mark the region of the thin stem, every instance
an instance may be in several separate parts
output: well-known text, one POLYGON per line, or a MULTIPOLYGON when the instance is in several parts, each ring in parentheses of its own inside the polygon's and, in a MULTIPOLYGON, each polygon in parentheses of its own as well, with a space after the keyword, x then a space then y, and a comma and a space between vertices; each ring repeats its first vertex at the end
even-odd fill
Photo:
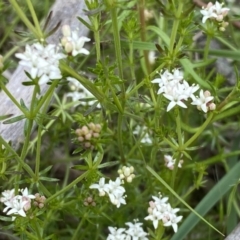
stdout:
POLYGON ((178 142, 180 148, 181 150, 182 144, 182 140, 184 139, 182 139, 181 124, 181 118, 179 109, 177 109, 178 114, 177 112, 176 122, 177 128, 178 142))
POLYGON ((96 58, 97 63, 99 60, 100 62, 101 57, 100 44, 100 40, 99 25, 99 21, 98 16, 95 16, 93 20, 94 28, 94 37, 95 41, 96 55, 97 60, 96 58))
MULTIPOLYGON (((146 22, 144 14, 145 4, 145 0, 140 0, 139 5, 139 14, 141 29, 140 27, 141 39, 144 43, 146 40, 146 26, 145 22, 146 22)), ((151 68, 148 56, 148 51, 146 50, 143 51, 144 59, 148 75, 151 71, 151 68)))
POLYGON ((131 77, 134 81, 136 79, 134 67, 134 61, 133 52, 134 54, 133 47, 133 43, 132 39, 130 39, 129 44, 129 55, 130 69, 131 77))
POLYGON ((52 94, 54 90, 59 82, 60 81, 56 80, 55 81, 54 80, 50 86, 47 91, 41 99, 36 107, 33 112, 33 116, 36 116, 37 114, 40 110, 43 105, 47 100, 47 99, 52 97, 52 94))
POLYGON ((192 144, 203 131, 208 125, 211 121, 214 115, 213 113, 210 113, 203 125, 200 127, 199 128, 197 132, 182 146, 182 150, 186 149, 188 146, 192 144))
POLYGON ((38 32, 32 24, 28 19, 25 14, 22 10, 18 4, 16 0, 9 0, 9 1, 14 9, 17 13, 20 18, 29 29, 30 30, 31 30, 33 34, 34 34, 37 39, 40 39, 41 37, 38 33, 38 32))
POLYGON ((174 21, 174 22, 171 35, 170 39, 169 52, 172 53, 173 53, 174 49, 174 46, 176 39, 178 28, 180 22, 180 18, 182 11, 183 7, 183 3, 181 2, 180 1, 178 8, 178 9, 175 16, 177 18, 174 21))
POLYGON ((209 35, 207 35, 207 38, 204 51, 204 60, 205 62, 208 58, 209 50, 212 37, 209 35))
POLYGON ((42 128, 40 124, 38 127, 37 142, 36 158, 35 167, 35 171, 36 179, 38 182, 39 176, 40 162, 40 158, 41 142, 41 136, 42 128))
POLYGON ((84 223, 86 214, 85 213, 83 217, 82 217, 80 222, 79 223, 77 228, 74 233, 73 238, 72 236, 71 240, 75 240, 79 239, 79 232, 81 228, 81 227, 83 224, 84 223))
MULTIPOLYGON (((121 45, 119 31, 118 27, 117 10, 115 7, 112 7, 110 11, 111 13, 112 24, 113 32, 114 42, 115 48, 115 52, 117 60, 118 68, 120 77, 123 81, 123 71, 122 62, 121 45)), ((121 84, 122 95, 126 94, 125 93, 125 90, 124 83, 121 84)))
POLYGON ((53 195, 46 200, 45 203, 49 202, 58 196, 69 190, 75 185, 81 181, 86 177, 88 176, 89 172, 90 171, 87 171, 85 172, 73 181, 68 185, 53 195))
POLYGON ((27 2, 28 7, 30 11, 34 24, 36 28, 36 32, 37 31, 39 36, 42 38, 43 38, 43 34, 41 29, 40 26, 39 22, 34 9, 32 4, 31 0, 26 0, 27 2))
POLYGON ((22 107, 18 102, 8 90, 4 84, 3 84, 1 80, 0 81, 0 86, 1 88, 10 99, 19 109, 25 116, 28 116, 28 112, 23 108, 22 107))
POLYGON ((62 71, 67 73, 72 77, 76 79, 88 90, 101 102, 103 101, 105 97, 102 91, 95 86, 92 82, 80 75, 70 67, 64 63, 62 61, 60 64, 60 67, 62 71))
MULTIPOLYGON (((31 168, 26 164, 12 148, 1 136, 0 134, 0 143, 10 152, 11 152, 16 159, 17 161, 21 163, 22 167, 29 175, 32 179, 35 179, 35 175, 31 168)), ((41 182, 37 183, 39 184, 40 188, 42 191, 47 197, 51 195, 51 194, 45 187, 41 182)))
POLYGON ((122 129, 123 116, 120 112, 118 115, 118 119, 117 134, 118 145, 120 153, 121 158, 121 162, 124 163, 125 159, 124 154, 123 143, 122 134, 123 130, 122 129))

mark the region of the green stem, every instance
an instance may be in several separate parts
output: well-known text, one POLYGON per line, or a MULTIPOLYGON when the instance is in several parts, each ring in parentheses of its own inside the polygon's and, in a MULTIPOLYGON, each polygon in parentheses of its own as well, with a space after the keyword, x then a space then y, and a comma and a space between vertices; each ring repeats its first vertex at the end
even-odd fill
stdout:
POLYGON ((95 16, 93 20, 94 28, 94 37, 95 41, 96 55, 97 60, 96 58, 97 63, 99 60, 100 62, 101 57, 100 44, 100 38, 99 27, 99 23, 98 16, 95 16))
POLYGON ((72 238, 71 239, 71 240, 75 240, 79 239, 79 232, 81 228, 81 227, 83 224, 85 220, 86 214, 84 214, 82 218, 81 219, 81 220, 78 225, 77 229, 76 229, 72 238))
POLYGON ((177 151, 179 148, 178 146, 174 145, 171 141, 166 138, 164 138, 164 140, 167 144, 168 142, 168 146, 169 144, 173 150, 177 151))
POLYGON ((205 44, 204 53, 204 60, 205 62, 208 58, 209 51, 210 45, 210 44, 212 37, 209 35, 207 35, 206 46, 205 44))
POLYGON ((132 81, 133 79, 136 83, 135 79, 136 80, 135 72, 134 68, 134 64, 133 49, 133 43, 132 39, 130 39, 129 44, 129 54, 130 70, 132 81))
POLYGON ((39 22, 34 9, 32 4, 31 0, 26 0, 27 2, 28 7, 30 11, 34 24, 36 28, 36 32, 37 31, 40 38, 43 38, 43 34, 41 29, 40 26, 39 22))
MULTIPOLYGON (((23 163, 25 158, 27 154, 28 145, 30 140, 31 131, 33 126, 33 120, 29 119, 24 120, 29 122, 28 123, 28 124, 26 137, 25 137, 23 146, 20 157, 21 161, 18 161, 17 171, 21 171, 23 167, 23 166, 22 162, 23 163)), ((18 191, 19 187, 19 182, 21 178, 21 177, 20 173, 19 175, 16 175, 16 180, 15 191, 18 191)), ((31 169, 31 171, 33 174, 34 179, 35 177, 34 173, 33 173, 31 169)))
POLYGON ((182 140, 181 124, 181 118, 179 108, 177 110, 176 124, 177 126, 177 132, 178 140, 179 148, 181 149, 183 142, 182 143, 183 138, 182 140))
MULTIPOLYGON (((39 177, 40 162, 40 158, 41 144, 41 134, 42 128, 41 123, 38 127, 37 142, 36 158, 35 167, 35 171, 36 181, 38 181, 39 177)), ((41 122, 42 124, 42 121, 41 122)))
MULTIPOLYGON (((17 161, 21 163, 22 167, 29 175, 32 179, 35 179, 35 175, 31 168, 25 163, 6 141, 0 136, 0 143, 10 152, 11 152, 16 159, 17 161)), ((46 197, 47 195, 47 197, 51 195, 51 194, 40 181, 39 184, 40 188, 45 195, 46 197)))
POLYGON ((1 88, 10 99, 19 109, 25 116, 28 116, 29 113, 23 108, 22 107, 18 102, 8 90, 4 84, 3 84, 1 80, 0 81, 0 86, 1 88))
POLYGON ((123 108, 121 104, 121 103, 116 95, 114 90, 111 84, 107 78, 107 83, 109 88, 110 88, 113 98, 114 101, 120 113, 123 114, 123 108))
MULTIPOLYGON (((146 41, 146 24, 145 24, 146 22, 144 14, 145 4, 145 0, 140 0, 139 3, 139 15, 141 28, 140 29, 141 37, 141 41, 144 42, 146 41)), ((149 61, 148 52, 149 51, 145 50, 143 51, 144 59, 145 63, 147 72, 149 74, 151 71, 151 66, 149 61)))
POLYGON ((123 147, 122 134, 123 130, 122 129, 123 116, 120 112, 118 115, 118 119, 117 134, 118 145, 120 153, 121 159, 121 163, 125 163, 124 151, 123 147))
POLYGON ((41 39, 41 37, 38 33, 38 32, 32 24, 28 19, 25 14, 22 10, 18 4, 16 0, 9 0, 9 1, 14 9, 17 13, 20 18, 29 29, 30 30, 31 30, 33 34, 34 34, 37 39, 41 39))
POLYGON ((175 17, 177 18, 174 21, 171 35, 170 39, 169 52, 172 53, 174 52, 174 46, 176 39, 178 28, 180 21, 180 17, 182 13, 183 5, 182 1, 181 3, 180 1, 179 4, 175 17))
POLYGON ((208 125, 211 121, 214 115, 213 113, 210 113, 203 125, 200 127, 199 128, 197 132, 182 146, 181 150, 184 150, 185 149, 194 142, 203 131, 208 125))
POLYGON ((54 89, 55 89, 59 82, 59 80, 56 80, 52 82, 52 83, 45 94, 44 95, 40 100, 33 112, 33 116, 35 117, 40 110, 43 105, 47 100, 47 99, 51 99, 54 89))
MULTIPOLYGON (((114 41, 115 48, 115 52, 117 60, 118 67, 119 73, 121 80, 123 80, 123 71, 122 62, 121 45, 119 31, 118 27, 117 10, 114 6, 113 6, 110 11, 111 13, 112 25, 114 41)), ((125 90, 124 83, 121 84, 122 95, 126 94, 125 93, 125 90)))
POLYGON ((66 73, 70 76, 76 79, 88 90, 101 102, 105 99, 105 97, 102 91, 99 89, 89 80, 80 75, 75 71, 63 62, 61 62, 60 65, 61 70, 66 73))
POLYGON ((64 188, 59 191, 50 197, 45 201, 45 203, 49 202, 58 196, 71 189, 75 185, 81 181, 86 177, 88 176, 89 172, 90 171, 87 171, 85 172, 77 178, 64 188))

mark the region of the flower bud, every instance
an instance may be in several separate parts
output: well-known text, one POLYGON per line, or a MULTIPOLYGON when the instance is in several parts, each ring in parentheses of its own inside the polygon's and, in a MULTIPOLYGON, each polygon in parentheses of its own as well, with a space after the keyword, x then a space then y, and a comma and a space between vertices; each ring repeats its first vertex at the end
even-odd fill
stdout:
POLYGON ((71 36, 71 29, 69 25, 63 25, 62 28, 62 33, 64 37, 68 37, 71 36))
POLYGON ((91 147, 91 143, 89 142, 87 142, 83 145, 87 148, 90 148, 91 147))
POLYGON ((93 133, 93 137, 98 138, 99 138, 99 133, 93 133))
POLYGON ((73 50, 73 44, 69 41, 67 42, 66 42, 64 46, 64 50, 68 53, 71 53, 73 50))
POLYGON ((80 136, 82 135, 82 130, 80 129, 76 129, 75 133, 80 136))
POLYGON ((85 135, 85 139, 87 140, 90 140, 92 137, 92 135, 93 134, 89 133, 85 135))
POLYGON ((87 126, 83 126, 82 129, 82 133, 83 135, 87 135, 89 132, 89 130, 87 126))
POLYGON ((38 207, 40 208, 40 209, 44 207, 44 204, 43 203, 39 203, 38 207))
POLYGON ((68 41, 67 37, 63 37, 61 40, 61 41, 62 46, 66 46, 65 45, 68 41))
POLYGON ((214 103, 210 103, 209 105, 209 109, 212 111, 216 109, 216 104, 214 103))
POLYGON ((78 136, 78 141, 81 142, 85 141, 84 140, 84 137, 80 136, 79 138, 78 136))

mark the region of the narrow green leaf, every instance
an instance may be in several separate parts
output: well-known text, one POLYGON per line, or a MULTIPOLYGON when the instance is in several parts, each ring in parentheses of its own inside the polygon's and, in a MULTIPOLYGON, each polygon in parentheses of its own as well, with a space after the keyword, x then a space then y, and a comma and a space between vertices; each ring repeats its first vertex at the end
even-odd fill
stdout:
POLYGON ((119 164, 119 161, 112 161, 114 162, 110 162, 104 163, 99 165, 98 168, 99 169, 107 167, 115 166, 115 165, 119 164))
MULTIPOLYGON (((156 48, 155 43, 146 42, 138 41, 133 41, 133 48, 139 50, 156 50, 156 48)), ((125 48, 128 48, 130 43, 128 40, 121 40, 121 46, 125 48)))
MULTIPOLYGON (((195 210, 199 215, 203 216, 210 210, 211 210, 214 205, 231 189, 233 184, 237 184, 236 183, 240 176, 240 162, 238 162, 209 192, 201 201, 195 209, 195 210)), ((171 240, 180 240, 184 239, 187 235, 194 227, 199 221, 199 218, 192 212, 185 220, 181 225, 177 233, 173 236, 171 240)))
POLYGON ((155 26, 149 26, 148 25, 147 30, 150 30, 156 33, 164 42, 167 46, 169 46, 170 40, 169 36, 160 28, 155 26))
POLYGON ((85 171, 89 169, 89 167, 84 165, 76 165, 72 167, 71 168, 71 169, 84 170, 85 171))
POLYGON ((180 60, 181 64, 185 70, 187 72, 194 78, 199 85, 207 89, 212 89, 210 85, 199 76, 194 70, 194 65, 187 59, 185 58, 180 60))
POLYGON ((25 115, 19 115, 21 116, 14 117, 3 122, 3 124, 9 124, 20 121, 20 120, 25 119, 25 115))
POLYGON ((4 115, 0 116, 0 121, 1 121, 10 117, 14 115, 12 114, 7 114, 9 115, 4 115))

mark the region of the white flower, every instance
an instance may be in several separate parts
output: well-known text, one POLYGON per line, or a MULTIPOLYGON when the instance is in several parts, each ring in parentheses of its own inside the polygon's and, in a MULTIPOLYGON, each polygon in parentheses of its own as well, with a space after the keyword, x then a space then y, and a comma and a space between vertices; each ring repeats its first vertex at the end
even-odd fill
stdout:
POLYGON ((107 238, 107 240, 125 240, 126 235, 124 234, 125 228, 119 228, 119 229, 112 227, 108 227, 108 228, 110 232, 110 233, 107 238))
POLYGON ((202 21, 202 23, 205 23, 207 19, 212 18, 216 18, 217 16, 216 12, 215 14, 215 9, 211 7, 212 8, 206 9, 204 9, 200 11, 203 16, 202 21))
POLYGON ((89 55, 89 51, 87 49, 83 48, 83 47, 85 43, 86 42, 90 42, 88 41, 92 40, 86 37, 79 37, 77 32, 75 31, 73 31, 72 34, 72 40, 73 48, 72 55, 75 56, 81 53, 87 55, 89 55))
POLYGON ((170 102, 167 108, 167 112, 171 110, 173 107, 177 105, 184 108, 188 108, 187 107, 183 102, 183 101, 186 97, 185 95, 177 94, 179 93, 175 90, 177 89, 173 89, 173 93, 172 95, 168 94, 163 94, 165 98, 166 98, 171 101, 170 102))
POLYGON ((19 196, 15 196, 13 200, 11 202, 7 202, 5 203, 6 207, 3 210, 3 212, 7 212, 7 216, 8 215, 14 214, 19 215, 23 217, 26 217, 26 214, 24 210, 24 207, 27 202, 27 201, 22 198, 24 197, 17 195, 19 196))
MULTIPOLYGON (((176 159, 173 159, 173 157, 169 155, 164 155, 165 166, 171 170, 173 170, 175 165, 176 159)), ((180 160, 178 164, 178 167, 181 168, 183 163, 183 160, 180 160)))
MULTIPOLYGON (((79 104, 84 105, 90 105, 90 106, 96 102, 96 98, 77 80, 76 79, 71 77, 67 77, 67 79, 69 82, 70 89, 73 91, 68 93, 67 92, 66 96, 72 98, 72 101, 75 101, 83 99, 87 99, 89 101, 79 101, 79 104)), ((100 108, 100 104, 98 104, 97 107, 100 108)), ((77 103, 76 106, 78 105, 77 103)))
POLYGON ((27 45, 24 53, 18 53, 14 56, 21 59, 22 60, 18 63, 21 65, 25 66, 31 77, 31 78, 35 79, 36 77, 40 78, 39 83, 41 85, 47 82, 52 79, 61 79, 62 77, 59 67, 58 67, 60 59, 65 58, 65 55, 61 53, 58 53, 58 49, 55 45, 51 44, 44 46, 39 43, 35 43, 31 46, 27 45))
POLYGON ((117 208, 120 207, 121 204, 126 204, 126 202, 123 195, 125 192, 124 186, 123 188, 121 185, 121 180, 119 177, 114 181, 110 180, 106 188, 107 188, 106 192, 108 193, 110 200, 113 204, 117 206, 117 208))
POLYGON ((110 202, 111 200, 112 204, 116 205, 117 208, 119 208, 121 204, 125 204, 124 205, 126 204, 125 197, 124 195, 123 197, 123 193, 119 192, 115 191, 117 192, 114 192, 114 194, 109 194, 110 202))
POLYGON ((15 190, 13 189, 11 190, 6 190, 2 192, 2 196, 4 196, 0 198, 0 202, 4 203, 7 202, 11 202, 15 196, 15 190))
POLYGON ((157 229, 159 220, 163 219, 162 218, 162 214, 156 209, 158 208, 154 208, 151 214, 150 213, 147 217, 143 218, 146 220, 151 220, 153 223, 154 228, 157 229))
POLYGON ((61 42, 65 50, 69 50, 70 49, 72 51, 66 51, 69 53, 73 55, 71 56, 75 56, 79 54, 83 54, 88 55, 89 53, 89 51, 83 47, 85 43, 85 42, 89 42, 91 39, 88 38, 83 36, 81 37, 79 37, 77 30, 72 32, 69 26, 70 25, 64 25, 62 28, 62 32, 64 36, 61 40, 61 42))
POLYGON ((20 192, 22 193, 22 197, 23 201, 27 201, 26 202, 24 206, 24 210, 27 211, 31 208, 31 199, 35 199, 35 195, 33 195, 29 194, 28 190, 26 187, 25 189, 21 189, 20 192))
POLYGON ((223 3, 219 3, 217 0, 214 6, 211 2, 209 3, 208 3, 207 7, 200 11, 203 16, 202 21, 204 23, 205 23, 207 19, 214 19, 218 21, 219 22, 223 21, 223 18, 228 14, 229 8, 223 8, 223 3))
POLYGON ((193 98, 194 97, 194 93, 199 89, 199 86, 194 84, 191 87, 183 78, 183 73, 178 69, 173 69, 172 73, 167 70, 160 74, 160 78, 157 78, 153 80, 152 79, 152 83, 158 83, 159 85, 159 89, 157 93, 158 94, 163 94, 164 97, 170 101, 170 102, 167 107, 167 111, 169 111, 177 105, 183 108, 187 108, 187 106, 185 103, 189 98, 193 98))
POLYGON ((145 236, 149 235, 143 230, 142 225, 143 224, 136 221, 137 222, 133 223, 129 222, 125 223, 128 227, 129 225, 129 229, 125 231, 128 235, 132 237, 131 239, 134 240, 147 240, 149 239, 145 236))
POLYGON ((149 215, 146 218, 145 216, 145 220, 151 220, 153 223, 154 228, 157 229, 159 221, 162 221, 163 225, 166 226, 172 226, 174 231, 177 232, 178 227, 177 223, 182 220, 182 216, 177 216, 176 213, 180 210, 177 208, 173 209, 169 203, 167 203, 168 199, 168 198, 157 197, 153 196, 152 198, 156 201, 150 201, 149 203, 150 207, 148 210, 149 215))
POLYGON ((107 186, 107 184, 105 184, 105 178, 102 177, 101 179, 100 177, 99 184, 93 184, 88 188, 93 189, 98 189, 99 193, 99 196, 104 196, 108 189, 107 186))
POLYGON ((202 109, 202 111, 206 113, 208 111, 208 107, 207 105, 215 98, 212 96, 210 96, 208 91, 203 92, 203 90, 201 90, 200 93, 199 97, 196 97, 191 104, 193 105, 197 105, 197 107, 199 110, 202 109))
POLYGON ((171 214, 169 215, 170 217, 169 222, 168 220, 165 224, 164 222, 164 226, 172 226, 175 233, 176 231, 177 233, 178 227, 177 223, 181 221, 182 220, 182 216, 178 216, 178 218, 175 214, 171 214))

